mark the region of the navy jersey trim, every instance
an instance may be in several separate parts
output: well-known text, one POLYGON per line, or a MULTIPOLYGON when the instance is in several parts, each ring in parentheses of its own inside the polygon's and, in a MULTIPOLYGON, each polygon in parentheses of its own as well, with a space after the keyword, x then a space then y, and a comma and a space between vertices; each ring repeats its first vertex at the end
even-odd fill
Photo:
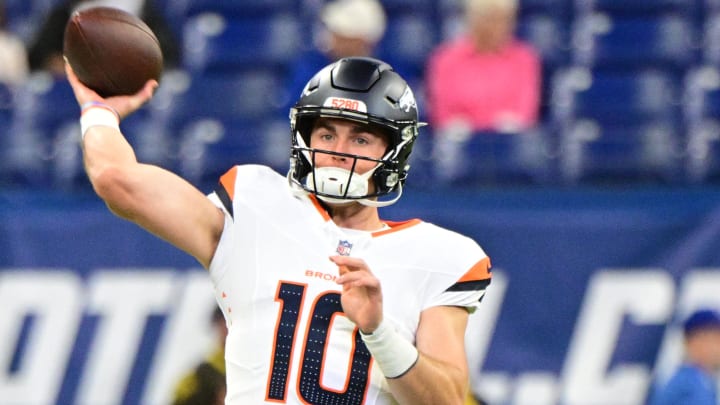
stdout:
POLYGON ((475 280, 458 282, 449 287, 446 291, 448 292, 471 291, 481 291, 487 288, 491 281, 491 278, 481 280, 475 280))
POLYGON ((234 220, 233 203, 227 191, 222 183, 218 183, 217 188, 216 186, 215 192, 218 197, 229 214, 234 220))

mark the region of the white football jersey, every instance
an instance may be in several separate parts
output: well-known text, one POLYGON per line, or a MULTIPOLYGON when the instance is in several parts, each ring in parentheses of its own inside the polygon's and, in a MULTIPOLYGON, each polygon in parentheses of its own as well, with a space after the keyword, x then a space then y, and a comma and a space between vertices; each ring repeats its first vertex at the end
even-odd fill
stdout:
POLYGON ((225 314, 229 330, 226 346, 227 404, 287 403, 292 404, 395 404, 380 369, 375 365, 354 324, 344 315, 340 301, 341 288, 335 281, 339 269, 328 257, 339 254, 362 258, 382 283, 384 318, 390 321, 403 337, 414 343, 421 312, 429 307, 447 305, 465 307, 472 311, 477 307, 490 280, 489 259, 474 240, 417 219, 401 222, 387 222, 390 228, 375 232, 339 229, 313 195, 295 196, 289 186, 287 179, 267 167, 255 165, 235 166, 221 178, 218 189, 208 197, 225 212, 225 227, 210 268, 218 302, 225 314))

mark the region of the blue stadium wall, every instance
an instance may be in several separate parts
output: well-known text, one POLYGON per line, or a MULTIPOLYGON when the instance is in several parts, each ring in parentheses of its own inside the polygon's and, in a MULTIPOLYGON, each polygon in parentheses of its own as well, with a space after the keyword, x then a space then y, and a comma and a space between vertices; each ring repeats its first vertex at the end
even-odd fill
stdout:
MULTIPOLYGON (((493 404, 641 404, 656 376, 664 376, 681 358, 677 319, 698 305, 720 307, 720 237, 720 189, 666 187, 662 188, 568 189, 553 188, 408 190, 399 204, 384 211, 387 219, 419 217, 474 237, 492 257, 494 280, 479 312, 472 315, 468 335, 468 352, 473 372, 473 388, 493 404)), ((113 216, 93 194, 46 194, 8 191, 0 195, 0 403, 9 405, 80 404, 165 404, 179 375, 207 353, 212 341, 209 319, 214 303, 209 279, 194 261, 168 244, 113 216)))

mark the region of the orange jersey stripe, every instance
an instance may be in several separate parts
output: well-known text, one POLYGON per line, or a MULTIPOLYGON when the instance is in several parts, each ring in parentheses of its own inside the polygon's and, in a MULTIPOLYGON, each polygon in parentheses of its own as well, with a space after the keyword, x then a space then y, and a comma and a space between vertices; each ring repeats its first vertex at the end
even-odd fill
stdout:
POLYGON ((459 279, 458 282, 467 282, 485 280, 491 278, 491 263, 489 257, 485 257, 474 265, 474 266, 459 279))
POLYGON ((223 187, 227 193, 230 199, 233 200, 234 198, 235 184, 237 173, 237 167, 233 167, 232 169, 228 170, 225 174, 220 177, 220 183, 223 187))
POLYGON ((327 211, 320 202, 315 195, 311 194, 307 194, 313 203, 318 212, 321 214, 325 221, 331 220, 331 218, 328 212, 327 211))
POLYGON ((421 220, 417 219, 409 219, 411 220, 397 222, 395 221, 383 221, 391 228, 388 229, 372 233, 372 237, 377 237, 386 234, 398 231, 421 223, 421 220))

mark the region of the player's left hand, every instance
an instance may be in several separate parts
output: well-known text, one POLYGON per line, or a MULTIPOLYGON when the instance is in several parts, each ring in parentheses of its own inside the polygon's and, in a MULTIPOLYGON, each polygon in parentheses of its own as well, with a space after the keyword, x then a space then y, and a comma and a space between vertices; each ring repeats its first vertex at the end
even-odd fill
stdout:
POLYGON ((363 333, 372 333, 378 326, 383 319, 382 304, 382 295, 380 282, 373 274, 365 262, 361 259, 345 256, 331 256, 330 259, 340 268, 340 275, 336 282, 342 286, 341 301, 342 308, 348 318, 358 326, 363 333))

